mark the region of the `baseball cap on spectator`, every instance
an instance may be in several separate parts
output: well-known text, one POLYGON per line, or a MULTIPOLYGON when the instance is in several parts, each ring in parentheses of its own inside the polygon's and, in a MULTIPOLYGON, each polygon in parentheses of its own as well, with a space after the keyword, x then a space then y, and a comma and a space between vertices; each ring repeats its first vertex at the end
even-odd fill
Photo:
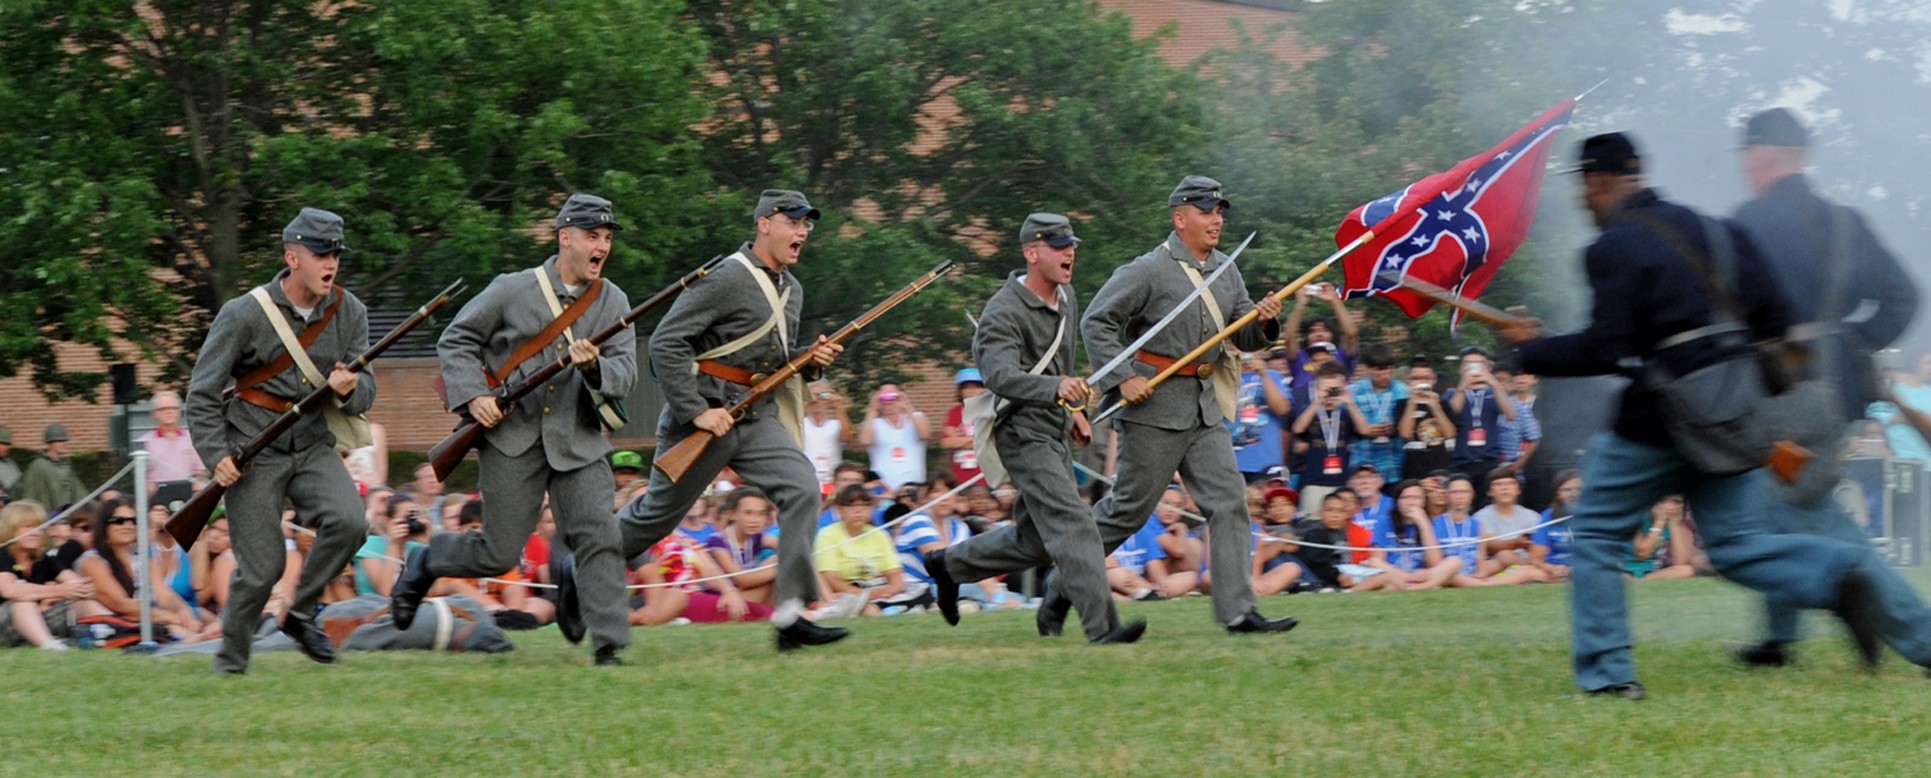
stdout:
POLYGON ((1355 475, 1365 472, 1372 472, 1378 474, 1382 474, 1377 467, 1370 463, 1364 462, 1354 466, 1349 470, 1348 475, 1350 478, 1355 475))
POLYGON ((1288 487, 1282 486, 1272 488, 1267 491, 1264 496, 1264 503, 1270 503, 1275 499, 1279 497, 1286 497, 1292 503, 1298 505, 1300 500, 1298 491, 1288 487))
POLYGON ((984 381, 981 371, 975 368, 965 368, 958 371, 955 375, 955 385, 961 385, 969 383, 977 383, 983 385, 984 381))
POLYGON ((1324 351, 1330 354, 1334 354, 1336 350, 1333 344, 1325 341, 1315 341, 1310 343, 1307 347, 1309 351, 1324 351))
POLYGON ((610 462, 612 471, 628 470, 634 472, 642 472, 643 462, 641 455, 634 451, 618 450, 611 455, 610 462))
POLYGON ((1264 472, 1261 481, 1265 483, 1279 482, 1283 484, 1288 480, 1289 474, 1286 467, 1277 465, 1269 468, 1264 472))
POLYGON ((47 425, 44 434, 44 441, 48 443, 63 441, 69 441, 70 437, 67 429, 64 425, 57 423, 47 425))

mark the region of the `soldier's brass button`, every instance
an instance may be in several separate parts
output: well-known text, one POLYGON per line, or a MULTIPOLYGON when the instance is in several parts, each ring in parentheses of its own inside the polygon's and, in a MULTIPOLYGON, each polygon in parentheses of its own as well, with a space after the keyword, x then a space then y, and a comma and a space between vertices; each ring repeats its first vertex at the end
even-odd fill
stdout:
POLYGON ((546 407, 542 410, 545 415, 549 415, 552 409, 550 407, 546 407))
POLYGON ((553 392, 557 391, 556 390, 556 386, 555 385, 551 385, 548 387, 548 391, 553 392))

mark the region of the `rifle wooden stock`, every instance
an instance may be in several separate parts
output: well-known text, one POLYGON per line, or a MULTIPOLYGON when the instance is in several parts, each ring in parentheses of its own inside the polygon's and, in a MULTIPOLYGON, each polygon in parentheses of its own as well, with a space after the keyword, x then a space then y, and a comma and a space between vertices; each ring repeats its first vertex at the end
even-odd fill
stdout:
MULTIPOLYGON (((896 306, 913 297, 952 269, 954 262, 947 259, 862 315, 843 326, 826 339, 830 343, 841 343, 896 306)), ((660 454, 653 462, 653 468, 663 473, 673 482, 678 482, 715 439, 715 435, 703 429, 695 429, 674 446, 660 454)), ((733 419, 740 419, 753 404, 781 388, 811 361, 812 349, 794 359, 739 395, 726 409, 733 419)))
MULTIPOLYGON (((324 383, 292 406, 248 443, 230 453, 237 468, 244 471, 256 455, 274 440, 289 430, 304 417, 322 411, 323 405, 334 394, 332 389, 324 383)), ((165 522, 165 530, 186 550, 194 545, 228 488, 216 482, 209 482, 165 522)), ((460 280, 450 284, 437 296, 347 365, 349 372, 361 372, 377 357, 431 315, 465 286, 460 280)))
POLYGON ((1389 273, 1382 277, 1432 300, 1458 309, 1480 322, 1496 327, 1505 327, 1523 324, 1526 320, 1431 283, 1410 277, 1394 277, 1389 273))
MULTIPOLYGON (((453 432, 429 451, 429 460, 438 480, 445 480, 477 444, 486 428, 464 414, 453 432)), ((692 284, 715 270, 726 257, 719 255, 648 298, 628 312, 618 321, 588 339, 594 344, 600 344, 629 326, 652 310, 671 301, 692 284)), ((570 366, 567 355, 551 362, 516 385, 496 396, 500 409, 513 409, 515 402, 570 366)), ((462 413, 464 409, 452 409, 462 413)))

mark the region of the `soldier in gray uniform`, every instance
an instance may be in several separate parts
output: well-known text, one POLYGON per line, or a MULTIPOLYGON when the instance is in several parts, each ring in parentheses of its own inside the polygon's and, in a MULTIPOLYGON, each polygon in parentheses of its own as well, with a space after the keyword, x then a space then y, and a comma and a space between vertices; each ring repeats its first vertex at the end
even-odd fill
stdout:
MULTIPOLYGON (((281 517, 285 500, 317 534, 282 628, 313 661, 334 662, 334 649, 314 618, 325 586, 348 565, 368 534, 363 506, 356 487, 334 447, 336 442, 323 414, 309 415, 258 453, 246 473, 239 471, 231 454, 259 434, 316 387, 289 354, 259 299, 252 293, 226 302, 218 313, 195 363, 185 404, 185 417, 202 461, 215 463, 213 479, 227 488, 225 503, 237 566, 229 601, 222 611, 223 646, 213 662, 217 673, 245 673, 260 614, 286 563, 281 517), (224 400, 224 388, 234 381, 233 396, 224 400)), ((324 210, 305 208, 282 232, 285 268, 263 287, 274 309, 306 345, 306 354, 317 370, 328 370, 325 380, 342 412, 358 415, 372 406, 377 390, 371 371, 352 372, 343 365, 369 346, 366 307, 352 294, 336 284, 340 253, 344 251, 342 217, 324 210)))
POLYGON ((478 450, 484 509, 483 532, 435 534, 428 546, 412 552, 391 594, 396 626, 407 630, 435 577, 497 577, 516 566, 548 495, 562 545, 573 553, 583 586, 560 589, 557 621, 566 637, 574 642, 591 633, 597 665, 621 665, 617 652, 630 643, 624 567, 610 501, 615 487, 597 405, 602 400, 627 396, 636 378, 635 335, 628 327, 598 345, 586 337, 619 322, 631 307, 624 291, 600 275, 619 225, 608 200, 585 193, 569 196, 556 218, 558 252, 540 266, 499 276, 457 314, 437 342, 447 401, 487 428, 478 450), (500 407, 497 386, 512 386, 565 354, 573 366, 508 408, 500 407), (552 324, 570 322, 558 333, 552 324))
MULTIPOLYGON (((1093 509, 1108 553, 1145 525, 1177 469, 1208 522, 1214 617, 1232 633, 1284 632, 1298 625, 1296 619, 1267 620, 1257 612, 1250 580, 1251 537, 1242 481, 1224 420, 1233 416, 1239 377, 1237 355, 1222 344, 1153 390, 1148 379, 1252 309, 1260 316, 1230 338, 1234 349, 1260 352, 1279 337, 1281 304, 1270 296, 1256 302, 1250 298, 1237 267, 1215 280, 1208 292, 1191 305, 1198 313, 1181 316, 1154 337, 1125 367, 1099 379, 1100 388, 1130 404, 1119 416, 1119 466, 1115 490, 1093 509)), ((1081 326, 1091 360, 1104 364, 1177 305, 1228 258, 1216 249, 1229 203, 1215 179, 1187 175, 1169 196, 1173 230, 1165 242, 1118 269, 1092 300, 1081 326)), ((1042 631, 1056 629, 1069 604, 1051 584, 1038 617, 1042 631)))
MULTIPOLYGON (((659 450, 667 450, 700 428, 718 436, 681 479, 673 484, 661 471, 654 471, 645 493, 618 511, 626 558, 641 554, 669 534, 727 464, 749 483, 763 490, 778 507, 780 533, 774 622, 780 651, 833 642, 849 634, 844 628, 820 627, 802 616, 803 608, 819 591, 811 557, 820 503, 816 472, 801 450, 802 380, 813 380, 843 349, 834 343, 797 344, 803 290, 789 268, 799 261, 802 248, 820 214, 800 191, 765 189, 754 211, 757 236, 680 296, 650 336, 651 369, 666 399, 658 429, 659 450), (724 408, 736 395, 809 350, 815 367, 790 387, 761 400, 736 422, 724 408)), ((716 582, 732 590, 730 580, 716 582)))
POLYGON ((1087 639, 1094 643, 1132 643, 1145 632, 1144 620, 1121 626, 1106 578, 1104 554, 1090 508, 1080 499, 1072 465, 1072 449, 1092 434, 1082 415, 1066 407, 1084 405, 1089 391, 1076 368, 1078 304, 1070 282, 1078 240, 1066 216, 1039 212, 1028 216, 1019 234, 1027 268, 1014 271, 988 303, 980 318, 972 351, 989 390, 1005 404, 993 430, 993 445, 1020 493, 1012 508, 1013 524, 927 555, 924 565, 934 581, 938 606, 949 623, 957 624, 959 584, 1054 563, 1061 589, 1080 612, 1087 639))

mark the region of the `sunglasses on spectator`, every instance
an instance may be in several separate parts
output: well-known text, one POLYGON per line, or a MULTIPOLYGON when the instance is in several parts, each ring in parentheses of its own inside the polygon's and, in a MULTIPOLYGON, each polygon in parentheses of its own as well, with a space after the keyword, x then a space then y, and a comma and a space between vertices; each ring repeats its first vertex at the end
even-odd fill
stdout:
POLYGON ((122 515, 114 515, 105 520, 105 524, 109 526, 124 524, 131 524, 136 522, 136 517, 131 515, 124 516, 122 515))

